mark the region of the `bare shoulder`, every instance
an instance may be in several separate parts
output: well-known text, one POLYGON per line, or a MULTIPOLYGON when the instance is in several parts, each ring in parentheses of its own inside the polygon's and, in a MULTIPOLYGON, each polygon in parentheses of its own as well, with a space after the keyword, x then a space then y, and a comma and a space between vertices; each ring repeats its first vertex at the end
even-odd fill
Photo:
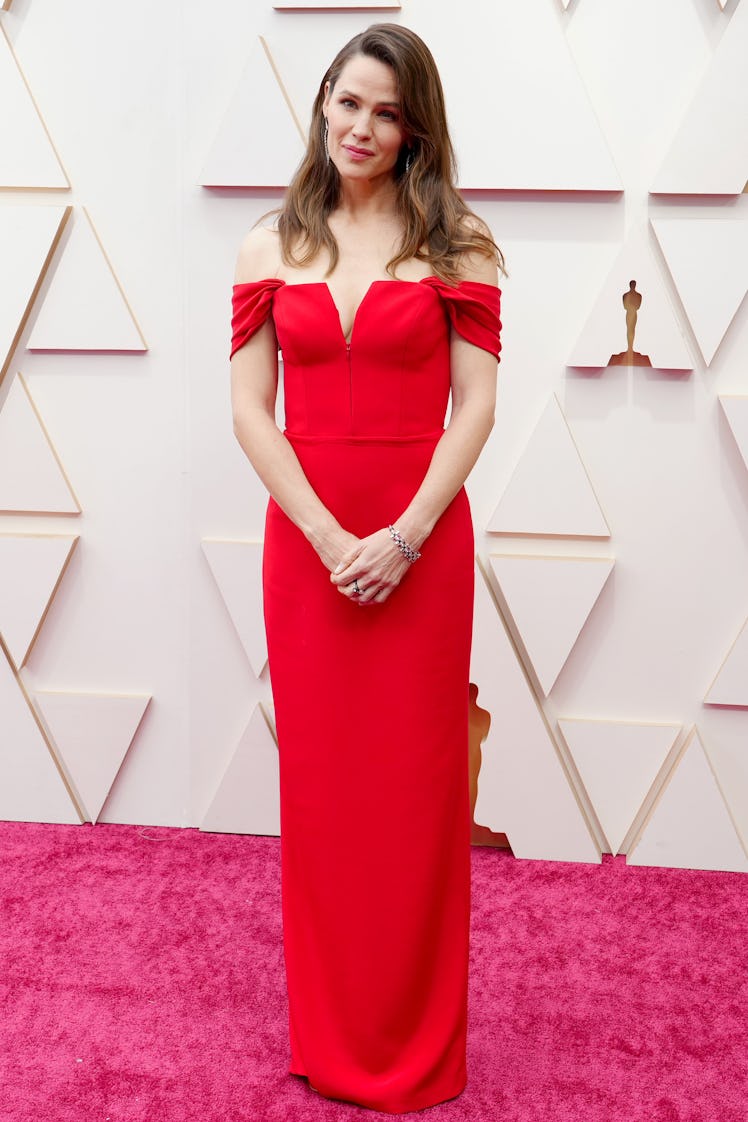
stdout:
POLYGON ((460 258, 458 266, 460 281, 470 281, 482 283, 498 287, 498 266, 496 261, 482 253, 476 251, 463 253, 460 258))
POLYGON ((237 257, 234 280, 236 284, 245 283, 275 277, 281 264, 280 244, 278 232, 270 226, 258 226, 250 230, 241 243, 237 257))
MULTIPOLYGON (((458 265, 458 269, 461 280, 468 280, 498 286, 498 263, 495 254, 489 254, 476 246, 475 249, 465 251, 461 254, 458 265)), ((484 221, 474 214, 463 216, 462 223, 467 239, 473 234, 478 234, 492 241, 491 231, 484 221)))

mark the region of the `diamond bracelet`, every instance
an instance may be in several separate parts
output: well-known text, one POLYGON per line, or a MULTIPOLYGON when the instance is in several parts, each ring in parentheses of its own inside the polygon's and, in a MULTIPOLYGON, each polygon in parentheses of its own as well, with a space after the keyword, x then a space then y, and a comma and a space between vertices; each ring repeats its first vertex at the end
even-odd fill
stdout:
POLYGON ((393 525, 389 525, 388 529, 391 536, 394 541, 407 560, 412 564, 421 557, 421 553, 411 547, 399 533, 393 525))

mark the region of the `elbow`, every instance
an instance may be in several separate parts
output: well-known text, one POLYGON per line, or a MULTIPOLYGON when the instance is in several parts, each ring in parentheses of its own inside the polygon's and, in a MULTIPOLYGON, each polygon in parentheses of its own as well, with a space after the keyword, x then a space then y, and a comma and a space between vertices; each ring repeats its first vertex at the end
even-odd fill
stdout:
POLYGON ((234 408, 232 411, 232 425, 234 436, 245 452, 248 451, 251 441, 250 439, 253 428, 250 418, 249 412, 245 409, 234 408))
POLYGON ((232 423, 233 433, 235 437, 240 444, 243 444, 245 430, 238 413, 234 412, 232 418, 232 423))
POLYGON ((495 425, 495 402, 490 409, 486 408, 483 412, 480 421, 480 431, 484 443, 487 441, 495 425))
POLYGON ((246 452, 251 446, 264 439, 266 433, 272 429, 277 430, 274 414, 270 411, 275 407, 267 403, 257 404, 250 402, 245 401, 232 404, 232 425, 234 435, 246 452))

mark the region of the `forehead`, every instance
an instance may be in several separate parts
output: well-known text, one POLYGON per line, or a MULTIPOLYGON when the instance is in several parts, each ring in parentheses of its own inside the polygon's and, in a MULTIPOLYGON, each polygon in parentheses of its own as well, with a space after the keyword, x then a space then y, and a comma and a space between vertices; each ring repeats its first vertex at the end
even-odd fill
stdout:
POLYGON ((335 86, 336 91, 343 89, 368 97, 375 101, 395 102, 399 99, 396 76, 392 67, 372 57, 359 54, 350 58, 341 71, 335 86))

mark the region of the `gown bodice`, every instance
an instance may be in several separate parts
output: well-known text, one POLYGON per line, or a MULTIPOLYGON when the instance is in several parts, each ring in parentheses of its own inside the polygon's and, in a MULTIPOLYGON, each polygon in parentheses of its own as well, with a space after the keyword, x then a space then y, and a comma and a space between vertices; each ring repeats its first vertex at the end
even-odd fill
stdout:
POLYGON ((434 275, 418 281, 374 280, 357 308, 350 339, 346 342, 336 306, 326 282, 287 283, 277 277, 233 285, 232 355, 243 346, 271 315, 283 357, 286 430, 291 435, 333 439, 399 440, 434 433, 443 427, 450 389, 450 324, 466 340, 498 357, 500 350, 500 292, 495 286, 467 280, 451 286, 434 275))

